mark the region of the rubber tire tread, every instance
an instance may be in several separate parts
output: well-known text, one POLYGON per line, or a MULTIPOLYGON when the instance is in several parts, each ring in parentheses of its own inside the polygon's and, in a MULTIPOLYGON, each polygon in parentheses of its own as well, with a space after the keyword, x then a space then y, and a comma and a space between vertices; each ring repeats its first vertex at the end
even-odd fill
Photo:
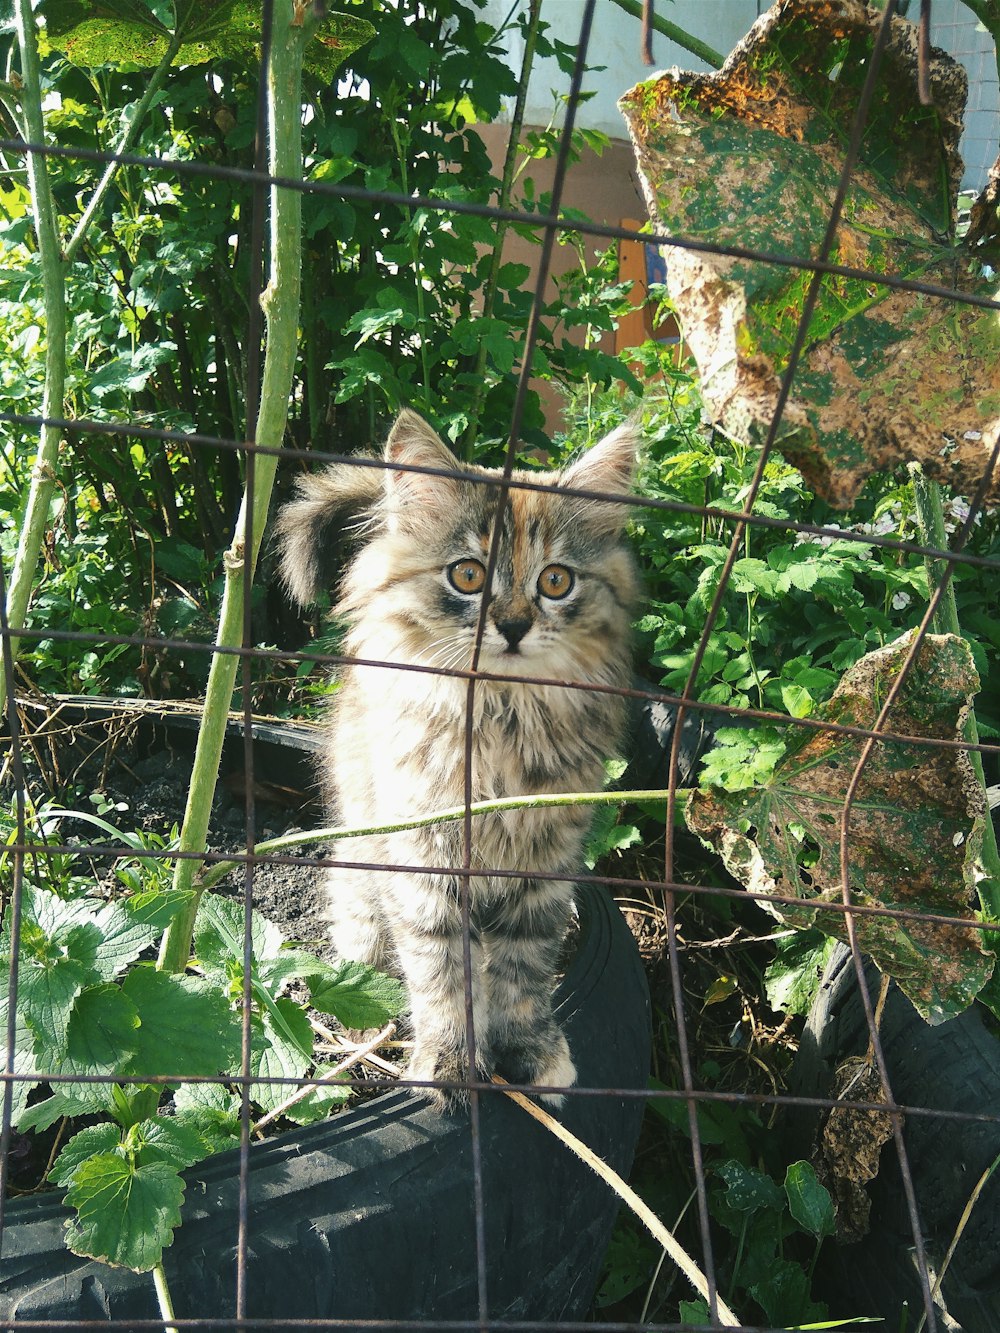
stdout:
MULTIPOLYGON (((937 1027, 926 1024, 895 985, 891 987, 879 1031, 896 1104, 909 1109, 904 1121, 904 1137, 932 1279, 940 1267, 976 1183, 1000 1152, 1000 1044, 977 1005, 937 1027), (922 1110, 993 1116, 993 1124, 918 1113, 922 1110)), ((868 1187, 872 1202, 870 1234, 858 1245, 825 1245, 817 1272, 818 1293, 835 1298, 836 1312, 883 1317, 889 1329, 915 1328, 924 1307, 898 1155, 892 1140, 883 1147, 878 1178, 868 1187), (909 1323, 900 1323, 904 1306, 910 1310, 909 1323)), ((866 1053, 868 1031, 850 952, 841 946, 828 968, 807 1023, 796 1064, 795 1092, 820 1097, 830 1096, 836 1067, 847 1057, 866 1053)), ((965 1333, 996 1333, 1000 1326, 1000 1170, 979 1197, 942 1284, 944 1307, 965 1333)), ((879 973, 870 965, 865 972, 873 998, 878 995, 879 973)), ((814 1134, 818 1117, 812 1116, 804 1118, 814 1134)))
MULTIPOLYGON (((289 1319, 476 1319, 479 1313, 475 1240, 473 1167, 468 1114, 441 1118, 418 1096, 400 1089, 325 1122, 251 1147, 246 1314, 281 1329, 289 1319)), ((582 1319, 589 1308, 618 1206, 612 1191, 538 1124, 500 1094, 480 1098, 489 1314, 493 1319, 582 1319)), ((598 885, 579 889, 581 941, 557 994, 558 1015, 569 1040, 582 1088, 645 1089, 650 1065, 649 995, 634 939, 611 897, 598 885)), ((56 1193, 9 1202, 0 1261, 0 1319, 6 1321, 102 1319, 118 1323, 158 1317, 151 1278, 75 1256, 62 1243, 68 1212, 56 1193)), ((235 1312, 239 1154, 231 1151, 188 1171, 183 1222, 163 1258, 178 1317, 232 1318, 235 1312)), ((620 1173, 630 1170, 644 1107, 643 1097, 570 1095, 559 1117, 620 1173)))

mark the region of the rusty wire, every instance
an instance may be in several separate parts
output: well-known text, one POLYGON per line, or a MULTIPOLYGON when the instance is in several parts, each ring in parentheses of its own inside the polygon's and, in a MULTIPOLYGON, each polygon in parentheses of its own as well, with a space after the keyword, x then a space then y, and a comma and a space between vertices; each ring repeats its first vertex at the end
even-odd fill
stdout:
MULTIPOLYGON (((824 903, 822 911, 844 916, 882 1088, 884 1101, 845 1100, 836 1104, 863 1110, 889 1111, 895 1130, 895 1146, 906 1193, 929 1329, 939 1326, 929 1287, 922 1232, 901 1125, 901 1116, 947 1118, 955 1123, 1000 1123, 1000 1114, 934 1110, 895 1102, 863 971, 854 918, 887 916, 899 920, 933 921, 948 926, 970 925, 960 918, 853 904, 847 871, 851 807, 868 757, 876 742, 1000 753, 1000 746, 895 733, 889 725, 893 701, 929 629, 932 614, 955 567, 962 564, 1000 568, 1000 561, 966 554, 962 547, 979 512, 990 474, 985 477, 952 550, 940 550, 886 537, 775 519, 753 513, 764 466, 776 441, 798 360, 808 338, 810 315, 823 276, 842 276, 982 307, 1000 309, 1000 302, 920 281, 900 279, 829 262, 840 209, 866 122, 866 107, 878 78, 879 54, 896 4, 888 0, 845 159, 837 198, 818 257, 792 256, 737 247, 718 247, 661 232, 641 233, 615 227, 559 219, 559 202, 569 160, 570 132, 589 41, 595 0, 587 0, 569 109, 560 145, 549 216, 325 183, 276 179, 268 174, 259 155, 254 171, 129 154, 117 156, 80 148, 0 140, 0 151, 123 163, 201 177, 225 178, 252 185, 258 205, 268 188, 277 187, 514 222, 544 229, 540 265, 501 479, 482 483, 497 485, 502 508, 511 487, 536 488, 511 478, 549 259, 559 229, 578 231, 602 239, 635 240, 776 264, 812 273, 809 296, 783 378, 781 391, 743 512, 733 512, 710 506, 579 491, 582 496, 685 513, 695 513, 735 524, 729 552, 685 688, 676 696, 660 691, 616 690, 525 675, 513 678, 528 684, 559 684, 574 689, 600 688, 634 698, 656 698, 675 704, 678 711, 668 775, 666 849, 662 881, 579 875, 580 882, 600 882, 618 890, 643 886, 662 892, 668 917, 668 941, 674 977, 675 1023, 682 1064, 683 1088, 649 1092, 635 1089, 564 1089, 572 1097, 655 1097, 682 1102, 688 1107, 703 1248, 715 1328, 715 1276, 696 1105, 701 1101, 727 1104, 800 1106, 828 1110, 830 1099, 697 1089, 688 1052, 675 912, 677 895, 745 897, 745 891, 678 882, 674 872, 673 830, 680 724, 686 711, 728 712, 722 705, 705 704, 692 697, 700 663, 722 606, 741 540, 747 525, 774 526, 934 557, 945 563, 945 570, 912 643, 903 670, 872 728, 852 727, 761 710, 740 710, 745 717, 860 737, 864 745, 846 794, 841 817, 842 902, 824 903)), ((508 1329, 510 1333, 553 1327, 551 1323, 490 1319, 483 1214, 488 1202, 483 1195, 478 1097, 484 1093, 495 1095, 500 1089, 471 1077, 471 1130, 476 1194, 478 1317, 467 1321, 285 1319, 276 1321, 249 1317, 246 1311, 247 1216, 249 1195, 249 1083, 281 1083, 308 1087, 315 1079, 270 1079, 258 1074, 250 1078, 250 910, 255 866, 265 858, 254 851, 253 743, 250 689, 245 687, 243 711, 246 781, 247 854, 139 852, 92 845, 86 854, 97 859, 140 855, 179 859, 186 855, 202 862, 234 861, 243 865, 244 901, 247 911, 244 937, 244 1048, 239 1076, 191 1078, 188 1082, 223 1082, 242 1089, 238 1257, 234 1318, 177 1319, 170 1321, 179 1328, 508 1329)), ((7 688, 10 760, 18 795, 17 836, 9 848, 14 866, 11 931, 14 943, 8 973, 11 996, 17 995, 17 933, 24 857, 39 848, 29 837, 23 797, 23 770, 10 648, 11 638, 136 644, 161 650, 218 651, 213 645, 162 636, 99 635, 7 625, 3 571, 0 569, 0 640, 7 688)), ((519 878, 519 872, 473 866, 471 804, 472 699, 478 681, 498 678, 477 668, 487 606, 480 618, 475 649, 468 671, 391 664, 364 664, 445 674, 468 680, 462 867, 417 867, 422 874, 456 876, 462 885, 470 1069, 475 1069, 475 1034, 472 1020, 469 885, 476 876, 519 878)), ((161 430, 137 422, 51 421, 72 433, 124 433, 246 453, 248 486, 252 498, 255 454, 281 452, 290 458, 345 460, 363 466, 385 465, 315 451, 259 448, 252 440, 257 372, 252 361, 260 349, 259 303, 250 299, 253 322, 246 341, 251 358, 247 441, 232 441, 161 430)), ((316 661, 344 665, 349 659, 334 654, 284 653, 254 649, 246 600, 244 643, 238 650, 246 684, 251 660, 316 661)), ((2 1129, 0 1129, 0 1242, 3 1230, 3 1197, 10 1137, 11 1086, 26 1075, 0 1074, 4 1089, 2 1129)), ((620 1333, 635 1326, 618 1322, 559 1322, 564 1333, 582 1333, 583 1328, 620 1333)), ((15 1061, 14 1004, 9 1005, 6 1034, 7 1069, 15 1061)), ((40 426, 43 418, 0 412, 0 420, 20 426, 40 426)), ((776 894, 755 894, 756 900, 782 906, 799 905, 800 900, 776 894)), ((107 1082, 107 1076, 52 1075, 51 1082, 107 1082)), ((499 520, 494 529, 487 567, 487 587, 497 560, 499 520)), ((355 866, 357 863, 324 856, 309 859, 320 866, 355 866)), ((59 1328, 91 1328, 106 1322, 94 1320, 60 1321, 59 1328)), ((130 1328, 163 1329, 163 1320, 130 1320, 130 1328)), ((261 253, 263 207, 256 207, 256 253, 261 253)), ((302 858, 270 854, 266 859, 280 865, 302 864, 302 858)), ((18 1321, 25 1328, 52 1329, 52 1323, 37 1320, 18 1321)), ((408 869, 394 864, 365 867, 377 873, 408 869)), ((73 845, 50 844, 53 853, 81 850, 73 845)), ((1000 928, 989 922, 972 923, 985 933, 1000 928)), ((167 1076, 150 1076, 149 1083, 177 1082, 167 1076)), ((271 0, 265 0, 265 47, 271 0)), ((676 1328, 676 1325, 648 1323, 651 1330, 676 1328)), ((402 1081, 415 1087, 426 1085, 413 1080, 402 1081)), ((415 466, 412 470, 434 472, 415 466)))

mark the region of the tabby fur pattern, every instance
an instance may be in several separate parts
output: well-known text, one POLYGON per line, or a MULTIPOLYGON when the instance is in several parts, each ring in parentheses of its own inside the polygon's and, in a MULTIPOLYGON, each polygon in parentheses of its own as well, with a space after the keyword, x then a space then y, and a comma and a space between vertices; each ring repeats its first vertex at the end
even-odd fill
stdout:
MULTIPOLYGON (((469 684, 464 677, 394 668, 408 664, 445 671, 471 667, 487 567, 498 512, 503 514, 478 670, 626 688, 631 682, 629 628, 637 593, 636 572, 622 535, 627 506, 566 495, 567 488, 623 494, 631 489, 638 439, 631 424, 619 428, 563 472, 514 472, 514 479, 542 485, 540 490, 510 489, 502 507, 500 487, 473 481, 500 478, 500 472, 460 464, 422 417, 404 410, 390 433, 382 463, 338 464, 302 480, 276 523, 285 585, 299 603, 311 602, 337 565, 337 543, 351 532, 356 548, 342 581, 337 613, 348 625, 344 654, 362 661, 342 669, 322 766, 334 817, 345 826, 385 824, 464 804, 469 684), (436 468, 437 475, 401 470, 409 466, 436 468)), ((471 821, 471 988, 476 1065, 484 1077, 497 1070, 513 1082, 566 1088, 576 1079, 568 1044, 553 1016, 551 996, 593 809, 566 807, 476 815, 471 821)), ((442 1109, 461 1102, 469 1051, 461 903, 464 833, 462 821, 338 842, 334 855, 345 862, 392 865, 392 870, 333 868, 328 875, 330 933, 339 955, 401 974, 407 986, 415 1041, 409 1077, 451 1085, 427 1090, 442 1109)), ((605 760, 622 741, 627 709, 622 696, 513 680, 477 680, 472 696, 471 799, 476 802, 527 794, 600 790, 605 760)))

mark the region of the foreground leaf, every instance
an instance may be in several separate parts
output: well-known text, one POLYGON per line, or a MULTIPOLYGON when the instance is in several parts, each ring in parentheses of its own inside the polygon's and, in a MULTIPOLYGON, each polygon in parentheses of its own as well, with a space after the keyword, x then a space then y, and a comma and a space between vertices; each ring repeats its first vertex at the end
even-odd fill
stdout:
MULTIPOLYGON (((781 0, 760 19, 717 74, 670 72, 634 88, 622 100, 652 218, 668 232, 712 244, 813 259, 818 255, 840 179, 855 110, 882 14, 859 0, 781 0)), ((779 446, 816 491, 839 506, 848 506, 866 476, 905 460, 919 460, 927 474, 968 495, 982 476, 1000 425, 1000 324, 992 310, 887 288, 875 281, 830 275, 824 277, 784 419, 779 446)), ((968 80, 960 64, 936 50, 929 63, 933 106, 917 102, 916 26, 895 17, 831 256, 834 263, 953 288, 991 298, 996 294, 996 179, 973 208, 973 228, 963 242, 955 240, 956 203, 963 169, 958 150, 968 80)), ((812 276, 807 271, 671 247, 667 272, 668 289, 696 361, 708 410, 741 439, 760 440, 769 427, 812 276)), ((989 496, 1000 500, 1000 477, 993 477, 989 496)))
POLYGON ((814 1168, 807 1161, 799 1161, 789 1165, 786 1172, 784 1186, 791 1215, 801 1228, 819 1240, 836 1233, 833 1203, 830 1194, 818 1180, 814 1168))
POLYGON ((334 1016, 346 1027, 356 1029, 378 1027, 401 1014, 405 1007, 405 989, 401 982, 359 962, 343 961, 334 965, 324 964, 306 978, 310 991, 310 1002, 315 1009, 334 1016))
POLYGON ((179 1173, 164 1160, 136 1165, 117 1152, 104 1152, 91 1157, 77 1166, 64 1202, 77 1211, 77 1217, 66 1224, 66 1244, 75 1253, 140 1272, 150 1271, 161 1259, 164 1247, 171 1243, 173 1231, 180 1223, 185 1185, 179 1173))
POLYGON ((139 966, 127 975, 122 984, 122 991, 133 1003, 140 1017, 136 1053, 122 1072, 137 1081, 151 1076, 174 1075, 180 1077, 223 1073, 239 1067, 242 1030, 238 1015, 233 1012, 224 995, 207 981, 162 972, 148 966, 139 966))
MULTIPOLYGON (((986 806, 966 752, 879 741, 874 748, 860 784, 849 830, 850 886, 853 903, 945 915, 970 921, 967 928, 888 917, 855 917, 860 947, 895 980, 927 1020, 937 1023, 967 1008, 990 975, 996 960, 985 949, 968 904, 974 900, 986 806)), ((814 925, 840 939, 847 937, 842 913, 823 912, 822 903, 842 901, 839 844, 842 805, 863 741, 841 734, 809 731, 792 739, 770 782, 750 792, 698 791, 685 807, 688 826, 721 854, 728 869, 752 892, 802 899, 803 907, 765 904, 781 919, 801 928, 814 925)), ((964 719, 979 683, 968 644, 956 635, 927 636, 889 720, 894 731, 930 738, 963 739, 964 719)), ((908 635, 862 659, 844 675, 831 700, 817 711, 818 719, 870 728, 913 640, 908 635)))

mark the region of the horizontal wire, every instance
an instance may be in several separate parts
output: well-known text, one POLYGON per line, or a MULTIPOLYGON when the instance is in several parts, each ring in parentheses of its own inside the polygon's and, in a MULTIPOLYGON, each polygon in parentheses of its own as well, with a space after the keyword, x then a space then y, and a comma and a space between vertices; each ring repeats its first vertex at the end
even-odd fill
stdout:
MULTIPOLYGON (((743 522, 763 528, 801 533, 930 558, 945 563, 1000 569, 1000 556, 980 556, 893 537, 830 525, 814 524, 725 508, 711 504, 701 505, 648 495, 565 487, 559 489, 562 495, 616 504, 630 508, 677 513, 729 522, 743 522)), ((86 418, 67 418, 0 412, 0 422, 38 429, 47 426, 66 431, 97 435, 110 434, 236 452, 389 471, 391 466, 383 459, 360 455, 347 455, 291 446, 267 446, 208 435, 141 425, 134 422, 109 422, 86 418)), ((461 479, 472 486, 503 487, 530 492, 552 493, 552 485, 542 481, 467 473, 461 479)), ((455 473, 442 468, 393 462, 390 470, 454 479, 455 473)))
MULTIPOLYGON (((209 865, 232 863, 234 870, 248 863, 286 867, 361 870, 387 874, 419 874, 442 879, 467 875, 472 878, 566 882, 563 872, 492 867, 432 866, 390 862, 357 861, 320 855, 294 856, 276 852, 242 851, 191 851, 121 847, 103 844, 53 843, 10 841, 5 850, 43 855, 76 855, 109 862, 126 860, 199 861, 209 865)), ((637 879, 584 873, 573 876, 574 883, 599 885, 615 890, 651 890, 695 897, 717 897, 761 903, 824 914, 878 918, 938 925, 988 933, 1000 931, 1000 923, 908 908, 856 903, 848 906, 839 899, 802 898, 759 890, 662 879, 637 879)), ((349 842, 367 835, 355 835, 342 841, 349 842)), ((324 841, 317 830, 317 842, 324 841)))
MULTIPOLYGON (((656 230, 647 231, 496 206, 388 190, 378 190, 336 182, 294 179, 242 168, 184 160, 59 145, 30 143, 23 140, 0 139, 0 152, 31 153, 65 159, 91 161, 103 165, 115 163, 190 176, 282 188, 307 194, 388 205, 410 210, 426 209, 598 237, 603 239, 634 241, 837 277, 853 279, 875 286, 929 296, 987 309, 1000 309, 1000 300, 951 287, 782 252, 701 241, 656 230)), ((955 259, 963 257, 963 252, 956 250, 955 259)))

